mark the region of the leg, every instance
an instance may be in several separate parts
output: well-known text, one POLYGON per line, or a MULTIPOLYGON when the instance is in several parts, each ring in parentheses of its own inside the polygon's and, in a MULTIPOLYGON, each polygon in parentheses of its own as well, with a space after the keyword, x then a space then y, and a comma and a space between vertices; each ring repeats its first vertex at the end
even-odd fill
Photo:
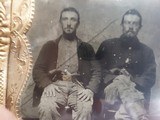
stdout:
POLYGON ((84 90, 84 88, 76 84, 75 83, 72 87, 72 90, 70 96, 69 94, 69 98, 68 100, 69 104, 72 108, 73 109, 72 116, 73 120, 91 120, 91 116, 92 110, 93 101, 90 100, 86 102, 84 101, 80 101, 78 98, 78 92, 82 90, 84 90))
POLYGON ((104 104, 106 105, 103 105, 104 109, 103 110, 104 114, 103 112, 103 119, 106 120, 104 119, 110 120, 114 120, 115 114, 117 110, 118 110, 121 103, 121 101, 119 99, 119 95, 117 85, 118 84, 113 83, 109 84, 104 90, 105 96, 104 104))
POLYGON ((122 104, 121 105, 118 111, 116 112, 115 117, 116 120, 148 120, 148 118, 146 114, 146 112, 143 106, 143 101, 142 103, 140 102, 136 102, 132 103, 128 103, 127 106, 127 107, 126 109, 126 105, 122 104))
POLYGON ((121 105, 119 110, 117 112, 115 116, 116 120, 122 120, 120 119, 129 120, 148 120, 147 115, 146 108, 145 110, 144 103, 144 97, 143 93, 142 93, 136 89, 135 88, 135 83, 133 83, 130 79, 130 77, 122 76, 121 75, 119 79, 114 82, 117 83, 118 87, 117 85, 119 96, 123 104, 121 105))
MULTIPOLYGON (((55 96, 47 96, 45 93, 45 89, 42 95, 41 100, 39 106, 39 116, 40 114, 39 119, 42 120, 60 120, 61 112, 61 111, 66 104, 67 98, 67 89, 65 85, 62 84, 64 83, 56 82, 55 81, 54 85, 58 86, 61 91, 55 91, 55 96)), ((49 87, 48 85, 47 87, 49 87)))
POLYGON ((124 107, 122 103, 119 109, 116 113, 115 116, 115 120, 131 120, 133 119, 129 116, 124 107))
POLYGON ((73 111, 73 120, 91 120, 92 106, 93 102, 91 101, 83 102, 85 101, 79 101, 78 99, 77 104, 77 111, 73 111))

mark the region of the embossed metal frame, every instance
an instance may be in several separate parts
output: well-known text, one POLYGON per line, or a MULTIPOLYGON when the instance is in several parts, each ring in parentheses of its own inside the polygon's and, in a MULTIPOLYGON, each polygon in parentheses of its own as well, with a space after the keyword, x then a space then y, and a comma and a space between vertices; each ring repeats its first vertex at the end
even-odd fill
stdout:
MULTIPOLYGON (((30 49, 30 45, 28 40, 26 36, 27 31, 30 29, 34 13, 35 1, 36 0, 0 0, 0 104, 4 105, 13 112, 14 112, 17 118, 17 119, 21 119, 21 116, 19 110, 19 104, 20 96, 25 86, 30 72, 32 67, 32 57, 30 49)), ((157 54, 157 62, 159 66, 159 62, 160 58, 158 55, 160 54, 157 54)), ((116 1, 120 1, 122 0, 118 0, 116 1)), ((160 48, 156 48, 157 50, 160 48)), ((106 37, 105 34, 104 37, 106 37)), ((116 27, 117 29, 117 24, 116 27)))
POLYGON ((21 119, 21 117, 19 111, 19 102, 20 98, 19 98, 22 92, 27 80, 32 67, 32 57, 30 49, 30 45, 28 40, 26 36, 26 34, 30 27, 32 22, 34 11, 35 1, 33 0, 0 0, 0 104, 4 105, 16 115, 17 119, 21 119))

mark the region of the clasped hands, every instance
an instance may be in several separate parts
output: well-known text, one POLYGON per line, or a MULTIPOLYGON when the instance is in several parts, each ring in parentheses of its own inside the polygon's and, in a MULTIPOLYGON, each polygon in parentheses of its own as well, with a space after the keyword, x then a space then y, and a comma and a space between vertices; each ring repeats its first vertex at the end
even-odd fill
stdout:
POLYGON ((110 70, 110 72, 116 75, 121 75, 130 76, 129 72, 125 69, 123 67, 122 69, 118 68, 114 68, 110 70))
MULTIPOLYGON (((48 73, 53 75, 53 78, 51 79, 55 79, 55 77, 62 77, 60 78, 64 81, 71 81, 73 77, 74 76, 78 74, 72 74, 66 70, 63 71, 54 69, 55 70, 53 70, 48 73)), ((82 101, 89 101, 89 100, 93 101, 93 97, 94 93, 89 89, 82 89, 82 90, 78 92, 78 99, 82 101)), ((43 94, 45 94, 45 96, 49 97, 56 96, 56 92, 60 93, 61 91, 58 86, 55 85, 55 84, 51 84, 47 86, 44 90, 43 94)))
MULTIPOLYGON (((66 70, 64 71, 59 70, 55 69, 54 69, 50 71, 49 72, 50 76, 51 75, 53 82, 55 78, 56 79, 60 79, 64 81, 70 81, 72 78, 72 74, 66 70)), ((56 92, 60 93, 59 92, 61 91, 58 86, 54 85, 55 84, 51 84, 49 85, 44 89, 43 94, 44 95, 47 97, 49 97, 56 96, 56 92)))

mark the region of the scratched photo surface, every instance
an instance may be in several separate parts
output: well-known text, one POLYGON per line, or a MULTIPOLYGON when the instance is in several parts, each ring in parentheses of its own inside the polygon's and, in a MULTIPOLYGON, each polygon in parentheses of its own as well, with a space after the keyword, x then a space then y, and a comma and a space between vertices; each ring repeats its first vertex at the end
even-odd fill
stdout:
MULTIPOLYGON (((104 40, 112 38, 118 37, 122 34, 121 21, 122 15, 128 10, 132 8, 136 9, 141 13, 142 17, 142 27, 138 33, 138 37, 140 41, 148 46, 153 49, 156 60, 157 67, 156 80, 154 87, 152 87, 152 91, 150 105, 150 113, 155 120, 159 120, 155 118, 159 116, 160 120, 160 93, 159 95, 160 87, 160 80, 159 82, 160 74, 160 45, 159 41, 160 37, 160 14, 159 16, 160 1, 158 0, 99 0, 60 0, 62 1, 56 0, 36 0, 35 7, 35 13, 31 29, 28 31, 27 36, 30 41, 32 51, 33 59, 33 64, 34 64, 44 43, 50 40, 53 40, 59 37, 62 33, 62 31, 59 22, 59 18, 60 12, 63 8, 68 7, 75 7, 79 11, 80 15, 80 24, 77 30, 77 36, 82 40, 91 44, 94 48, 95 52, 96 52, 99 46, 104 40)), ((35 84, 32 79, 32 75, 30 75, 27 85, 22 95, 21 102, 21 110, 23 118, 38 118, 38 107, 32 107, 33 97, 33 91, 35 84)))

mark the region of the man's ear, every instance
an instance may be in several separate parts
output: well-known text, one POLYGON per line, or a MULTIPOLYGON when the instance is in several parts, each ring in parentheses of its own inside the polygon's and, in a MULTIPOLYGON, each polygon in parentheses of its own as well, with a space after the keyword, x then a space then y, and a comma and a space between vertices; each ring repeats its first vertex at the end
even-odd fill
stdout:
POLYGON ((79 21, 77 24, 77 29, 79 27, 80 23, 79 21))
POLYGON ((139 30, 144 26, 142 25, 141 24, 139 30))
POLYGON ((59 24, 60 28, 64 29, 62 27, 62 22, 63 21, 59 20, 59 24))
POLYGON ((142 27, 142 25, 139 26, 139 27, 138 33, 141 29, 142 27))
POLYGON ((59 21, 60 26, 62 23, 60 18, 59 21))
POLYGON ((123 30, 123 23, 120 24, 120 25, 123 30))

